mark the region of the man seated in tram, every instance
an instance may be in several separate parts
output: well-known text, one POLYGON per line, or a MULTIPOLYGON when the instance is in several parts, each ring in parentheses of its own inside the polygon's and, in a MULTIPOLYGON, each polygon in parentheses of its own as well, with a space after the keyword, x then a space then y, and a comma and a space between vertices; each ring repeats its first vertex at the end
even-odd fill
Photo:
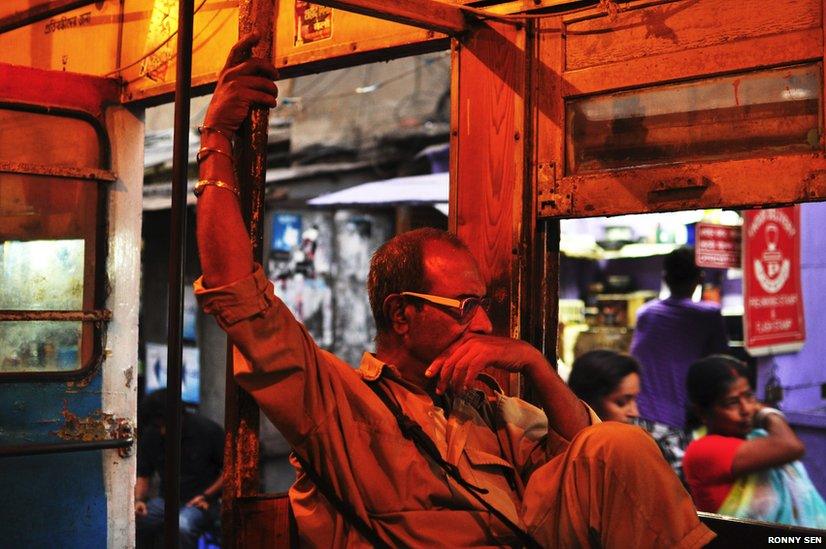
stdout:
MULTIPOLYGON (((252 59, 224 68, 202 128, 197 232, 203 276, 194 286, 203 310, 214 315, 245 359, 235 361, 235 377, 292 445, 299 477, 289 493, 303 546, 455 547, 504 546, 700 547, 714 536, 699 520, 690 499, 649 436, 637 427, 618 423, 600 424, 595 414, 568 389, 539 351, 523 341, 494 336, 486 308, 485 285, 475 260, 460 239, 432 228, 401 234, 383 245, 372 258, 368 291, 378 330, 375 354, 366 353, 358 371, 318 346, 275 294, 260 265, 253 263, 251 246, 242 219, 229 140, 253 105, 276 106, 275 69, 265 60, 252 59), (538 393, 542 409, 495 391, 480 392, 482 372, 494 369, 523 373, 538 393)), ((245 59, 257 38, 253 35, 237 43, 229 59, 245 59)))

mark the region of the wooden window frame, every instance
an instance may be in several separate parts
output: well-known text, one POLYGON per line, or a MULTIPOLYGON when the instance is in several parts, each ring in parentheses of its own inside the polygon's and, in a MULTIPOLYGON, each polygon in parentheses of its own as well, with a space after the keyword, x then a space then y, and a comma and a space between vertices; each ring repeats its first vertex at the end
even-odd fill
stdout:
POLYGON ((821 91, 819 120, 820 146, 813 152, 744 155, 737 158, 667 163, 566 175, 565 155, 569 137, 565 127, 543 127, 542 113, 538 114, 540 161, 536 175, 538 192, 546 195, 537 205, 538 218, 585 217, 693 209, 766 207, 826 199, 826 158, 823 141, 824 69, 823 4, 817 0, 789 1, 768 11, 781 14, 769 29, 755 30, 766 16, 734 18, 734 1, 724 0, 713 5, 679 0, 631 2, 613 17, 598 9, 541 20, 538 31, 538 60, 533 71, 535 82, 555 82, 560 95, 537 103, 564 117, 569 100, 623 91, 649 89, 660 86, 805 64, 819 64, 821 72, 821 91), (599 38, 611 32, 611 41, 599 38), (712 13, 721 20, 713 25, 712 13), (543 180, 543 157, 547 159, 543 180))

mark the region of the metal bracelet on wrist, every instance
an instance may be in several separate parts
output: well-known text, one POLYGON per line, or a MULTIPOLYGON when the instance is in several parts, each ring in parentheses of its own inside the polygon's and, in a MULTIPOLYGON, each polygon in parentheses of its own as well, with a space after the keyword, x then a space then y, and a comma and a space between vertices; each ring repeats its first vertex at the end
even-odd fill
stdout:
POLYGON ((759 410, 755 415, 755 425, 759 427, 765 428, 766 424, 766 421, 770 415, 777 415, 786 420, 786 416, 779 410, 775 408, 768 407, 764 407, 759 410))

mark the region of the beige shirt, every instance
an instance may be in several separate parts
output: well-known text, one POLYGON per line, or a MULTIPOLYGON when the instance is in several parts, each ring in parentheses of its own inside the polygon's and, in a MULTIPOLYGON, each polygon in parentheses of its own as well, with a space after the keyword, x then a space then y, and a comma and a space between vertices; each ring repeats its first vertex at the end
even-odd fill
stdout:
MULTIPOLYGON (((289 442, 390 546, 423 547, 477 547, 506 545, 514 541, 513 533, 403 436, 392 413, 365 383, 379 383, 430 436, 445 460, 458 467, 463 479, 490 491, 482 497, 520 526, 521 491, 533 470, 568 447, 568 441, 549 429, 544 412, 520 399, 500 395, 480 399, 470 397, 453 399, 449 415, 419 388, 402 379, 397 369, 366 353, 357 371, 332 354, 319 348, 305 329, 275 295, 259 264, 250 277, 224 287, 205 289, 199 279, 195 284, 196 294, 205 312, 213 314, 241 354, 236 353, 235 376, 240 385, 252 394, 264 412, 289 442), (489 411, 500 427, 495 430, 481 417, 489 411), (477 409, 470 402, 481 399, 482 406, 477 409)), ((338 514, 302 471, 289 492, 303 547, 369 547, 368 543, 338 514)))

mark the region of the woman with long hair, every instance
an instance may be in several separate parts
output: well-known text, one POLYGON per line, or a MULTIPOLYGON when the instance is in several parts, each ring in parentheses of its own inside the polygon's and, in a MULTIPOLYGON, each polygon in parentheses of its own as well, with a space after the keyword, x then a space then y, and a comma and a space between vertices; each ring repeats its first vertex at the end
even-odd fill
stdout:
POLYGON ((826 504, 813 485, 799 460, 806 448, 789 426, 781 411, 761 405, 757 400, 748 379, 746 365, 732 356, 714 355, 693 363, 688 371, 687 390, 693 413, 703 424, 686 451, 683 464, 686 479, 698 509, 737 517, 819 528, 826 528, 826 504))
POLYGON ((600 349, 584 353, 575 360, 568 381, 569 387, 580 399, 584 401, 605 421, 634 422, 639 416, 636 400, 640 390, 640 367, 636 360, 628 355, 605 349, 600 349))
POLYGON ((661 423, 640 418, 637 406, 637 398, 640 392, 640 365, 632 356, 607 349, 599 349, 584 353, 574 361, 568 381, 570 388, 580 399, 584 401, 605 421, 614 421, 639 425, 650 434, 658 445, 664 457, 682 480, 682 462, 684 451, 690 440, 686 432, 661 423))

